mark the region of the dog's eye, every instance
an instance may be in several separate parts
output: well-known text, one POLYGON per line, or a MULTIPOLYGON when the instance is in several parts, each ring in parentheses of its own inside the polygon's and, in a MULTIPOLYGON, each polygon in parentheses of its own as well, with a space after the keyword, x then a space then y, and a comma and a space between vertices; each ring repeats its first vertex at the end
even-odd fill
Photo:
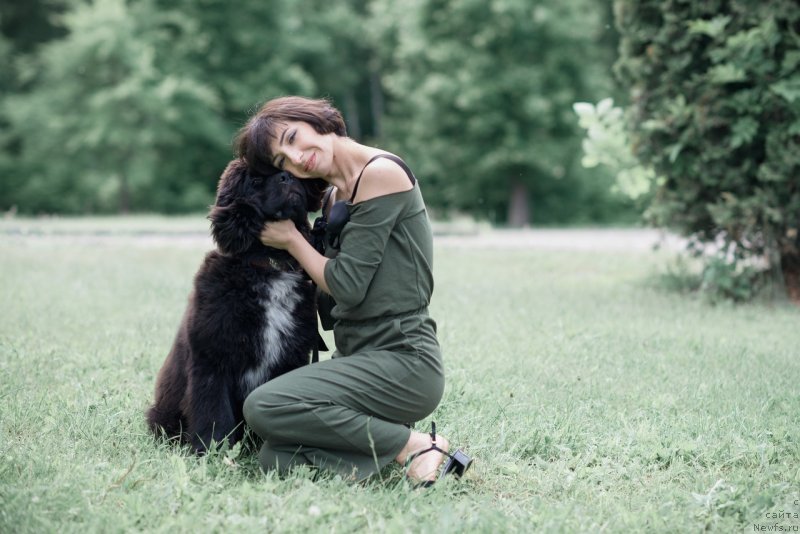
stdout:
POLYGON ((263 178, 259 177, 253 177, 251 181, 252 185, 256 187, 260 187, 263 183, 263 178))

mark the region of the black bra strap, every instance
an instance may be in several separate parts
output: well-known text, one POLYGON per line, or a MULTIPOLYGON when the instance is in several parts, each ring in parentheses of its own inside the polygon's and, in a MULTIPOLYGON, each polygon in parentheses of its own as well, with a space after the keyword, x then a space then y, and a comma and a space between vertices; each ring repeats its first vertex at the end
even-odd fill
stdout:
POLYGON ((401 158, 398 157, 391 154, 378 154, 369 160, 362 169, 358 176, 354 186, 353 192, 350 198, 349 202, 352 203, 356 195, 360 180, 366 167, 375 160, 379 158, 386 158, 391 160, 398 164, 405 172, 413 185, 416 183, 416 179, 410 169, 401 158))

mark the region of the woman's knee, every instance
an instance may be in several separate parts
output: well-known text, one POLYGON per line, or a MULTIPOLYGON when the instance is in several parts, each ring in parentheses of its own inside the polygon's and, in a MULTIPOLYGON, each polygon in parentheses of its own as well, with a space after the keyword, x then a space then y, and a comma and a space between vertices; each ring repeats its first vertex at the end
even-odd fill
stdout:
POLYGON ((246 423, 252 427, 254 426, 253 423, 258 417, 257 413, 258 411, 258 401, 255 395, 256 391, 254 389, 245 399, 243 406, 243 417, 246 423))
POLYGON ((263 438, 267 428, 266 424, 269 418, 270 407, 274 405, 270 400, 271 394, 267 387, 267 383, 253 390, 246 398, 243 405, 243 415, 245 422, 263 438))
POLYGON ((277 437, 276 433, 280 431, 280 427, 282 423, 282 418, 293 403, 290 398, 288 398, 279 391, 274 390, 269 382, 253 390, 245 400, 243 406, 243 416, 247 424, 263 439, 268 440, 277 437))

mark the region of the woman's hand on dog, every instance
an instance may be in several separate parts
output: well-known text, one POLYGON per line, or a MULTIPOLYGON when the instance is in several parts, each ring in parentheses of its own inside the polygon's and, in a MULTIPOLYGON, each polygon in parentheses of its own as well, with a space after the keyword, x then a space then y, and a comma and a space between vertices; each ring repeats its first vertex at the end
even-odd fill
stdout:
POLYGON ((270 222, 265 224, 261 232, 260 237, 261 242, 266 246, 284 250, 289 249, 293 239, 303 238, 291 220, 281 220, 270 222))
POLYGON ((299 262, 301 266, 322 291, 331 294, 324 276, 324 271, 328 258, 318 253, 297 229, 291 220, 282 220, 266 223, 261 232, 260 239, 263 244, 271 247, 286 250, 299 262))

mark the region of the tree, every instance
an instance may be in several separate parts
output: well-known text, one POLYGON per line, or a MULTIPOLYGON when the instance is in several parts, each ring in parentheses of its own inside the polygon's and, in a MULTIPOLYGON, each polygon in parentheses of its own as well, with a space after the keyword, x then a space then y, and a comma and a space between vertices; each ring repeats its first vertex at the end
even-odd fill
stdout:
POLYGON ((149 0, 129 5, 123 0, 106 0, 77 5, 62 18, 68 36, 44 45, 39 56, 30 59, 25 68, 36 87, 31 92, 9 98, 5 109, 21 147, 19 163, 25 180, 13 196, 29 210, 79 212, 143 209, 169 210, 197 204, 201 197, 206 204, 213 198, 214 182, 176 185, 179 180, 192 181, 197 175, 189 158, 175 155, 198 154, 216 145, 224 133, 216 114, 220 103, 214 92, 197 78, 183 73, 178 60, 169 54, 173 29, 187 23, 175 13, 157 11, 149 0), (157 196, 154 191, 178 193, 157 196))
MULTIPOLYGON (((12 172, 14 163, 11 155, 12 149, 12 141, 8 131, 8 122, 4 109, 0 106, 0 176, 4 177, 0 182, 0 210, 10 209, 13 205, 10 201, 13 190, 21 178, 12 172)), ((6 73, 13 73, 12 45, 0 34, 0 70, 6 73)), ((0 81, 0 101, 4 101, 12 92, 14 80, 6 80, 0 81)))
POLYGON ((68 4, 75 0, 27 0, 23 2, 3 2, 0 6, 0 32, 9 42, 15 53, 20 54, 32 52, 41 44, 55 38, 62 37, 64 33, 64 29, 53 22, 52 14, 63 14, 68 4))
MULTIPOLYGON (((180 47, 181 69, 201 79, 213 90, 220 102, 220 111, 229 134, 225 141, 246 121, 249 112, 267 99, 286 94, 314 94, 318 85, 300 63, 301 51, 319 40, 318 35, 303 28, 301 14, 309 0, 285 0, 255 1, 232 3, 226 0, 156 0, 159 12, 178 12, 184 23, 174 28, 172 46, 180 47)), ((321 55, 327 50, 319 45, 317 49, 321 55)))
MULTIPOLYGON (((33 53, 40 44, 63 35, 63 30, 55 25, 47 14, 64 12, 64 1, 54 0, 31 0, 24 2, 8 2, 0 3, 0 72, 4 73, 0 79, 0 102, 4 102, 9 96, 31 89, 20 82, 16 59, 23 54, 33 53)), ((19 146, 18 141, 11 132, 6 110, 0 105, 0 177, 0 210, 16 208, 13 196, 25 179, 24 175, 15 169, 19 146)))
POLYGON ((517 226, 536 220, 565 220, 588 195, 601 192, 585 189, 578 162, 580 140, 571 107, 575 99, 611 91, 609 73, 610 53, 596 43, 603 37, 603 11, 593 2, 580 0, 573 2, 514 0, 419 0, 403 6, 407 13, 416 14, 417 20, 397 17, 399 45, 393 59, 400 68, 386 77, 387 92, 391 95, 392 138, 402 139, 402 150, 411 154, 432 187, 431 202, 444 207, 466 210, 517 226), (529 203, 533 197, 540 204, 532 213, 529 203))
MULTIPOLYGON (((237 130, 263 101, 284 94, 331 97, 344 114, 351 136, 403 153, 427 184, 426 197, 432 207, 465 210, 515 224, 603 218, 614 209, 600 181, 585 180, 577 161, 579 140, 570 108, 572 101, 609 93, 610 32, 603 27, 607 4, 518 0, 411 0, 402 3, 389 0, 276 0, 232 4, 223 0, 47 0, 47 5, 68 6, 67 14, 50 26, 20 10, 0 8, 35 29, 27 54, 13 65, 26 89, 0 87, 8 96, 0 106, 0 119, 10 126, 0 133, 0 165, 15 169, 1 184, 0 209, 15 205, 28 212, 80 212, 150 210, 171 212, 202 209, 212 200, 218 175, 231 155, 230 143, 237 130), (535 198, 536 209, 528 213, 530 199, 535 198)), ((4 52, 0 41, 0 61, 8 60, 16 51, 4 52)))
MULTIPOLYGON (((617 72, 631 91, 629 133, 636 156, 660 176, 648 211, 651 222, 687 235, 700 251, 711 245, 722 247, 713 264, 719 279, 727 279, 727 286, 745 288, 756 280, 752 276, 759 261, 764 261, 778 287, 786 286, 793 298, 800 299, 800 184, 796 178, 800 173, 800 13, 795 0, 647 0, 643 1, 617 0, 615 6, 617 23, 622 36, 617 72), (747 277, 745 286, 730 281, 747 277)), ((749 290, 731 296, 750 296, 749 290)))
POLYGON ((286 21, 297 29, 302 28, 302 32, 294 31, 293 51, 297 62, 310 76, 316 86, 311 95, 330 97, 341 110, 346 120, 349 135, 360 140, 380 135, 379 116, 374 116, 374 99, 379 96, 372 92, 370 86, 371 69, 374 64, 372 58, 374 54, 372 44, 365 36, 364 29, 367 25, 367 0, 346 0, 332 3, 327 0, 304 0, 297 3, 296 9, 289 10, 292 16, 286 21))
MULTIPOLYGON (((232 154, 231 143, 235 133, 262 101, 281 95, 333 96, 343 108, 354 134, 376 132, 368 112, 375 107, 364 103, 363 94, 369 94, 369 44, 360 39, 358 17, 366 14, 366 0, 354 0, 331 6, 317 0, 250 2, 234 5, 221 0, 149 0, 133 3, 118 0, 77 2, 59 22, 63 37, 44 46, 21 62, 30 91, 11 96, 3 108, 11 125, 5 144, 19 146, 19 153, 9 157, 20 170, 6 181, 8 192, 0 202, 7 207, 17 203, 24 211, 77 212, 152 210, 169 212, 202 209, 212 200, 218 175, 232 154)), ((0 60, 5 57, 0 42, 0 60)))

